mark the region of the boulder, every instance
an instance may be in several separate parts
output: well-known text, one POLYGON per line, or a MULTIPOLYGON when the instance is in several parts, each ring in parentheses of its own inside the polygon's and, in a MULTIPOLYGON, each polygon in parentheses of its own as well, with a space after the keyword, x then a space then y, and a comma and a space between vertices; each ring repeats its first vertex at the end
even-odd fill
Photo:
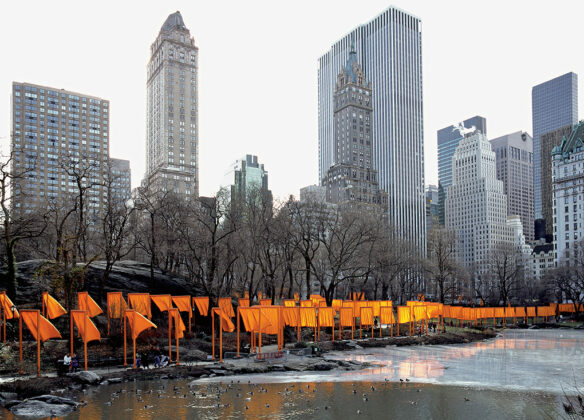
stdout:
POLYGON ((18 398, 18 396, 16 393, 12 392, 0 392, 0 398, 2 398, 6 400, 14 400, 18 398))
POLYGON ((87 384, 96 385, 101 382, 101 376, 94 372, 90 371, 79 371, 81 372, 71 373, 67 375, 71 377, 77 382, 83 384, 87 384))
POLYGON ((47 417, 49 418, 66 416, 77 408, 78 404, 74 401, 59 397, 47 398, 46 401, 38 399, 44 397, 52 397, 50 396, 42 396, 35 399, 30 399, 19 403, 10 407, 10 410, 14 415, 31 418, 42 418, 47 417))

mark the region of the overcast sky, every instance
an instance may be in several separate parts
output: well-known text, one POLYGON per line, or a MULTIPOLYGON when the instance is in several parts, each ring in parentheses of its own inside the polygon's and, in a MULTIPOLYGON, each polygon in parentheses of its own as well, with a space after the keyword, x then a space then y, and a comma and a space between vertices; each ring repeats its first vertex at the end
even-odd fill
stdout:
POLYGON ((145 169, 145 124, 146 70, 150 47, 167 16, 179 9, 199 49, 200 195, 213 195, 232 161, 246 154, 256 154, 268 171, 270 186, 276 196, 298 195, 299 188, 318 182, 317 107, 317 60, 335 41, 360 24, 365 23, 393 4, 422 18, 423 46, 425 160, 426 184, 437 183, 436 130, 478 114, 487 118, 489 139, 523 129, 531 134, 531 86, 570 71, 578 72, 581 93, 584 62, 582 36, 584 1, 392 1, 257 1, 50 1, 2 1, 0 8, 0 141, 6 149, 10 132, 10 98, 12 81, 35 83, 110 99, 110 156, 131 160, 133 186, 139 185, 145 169))

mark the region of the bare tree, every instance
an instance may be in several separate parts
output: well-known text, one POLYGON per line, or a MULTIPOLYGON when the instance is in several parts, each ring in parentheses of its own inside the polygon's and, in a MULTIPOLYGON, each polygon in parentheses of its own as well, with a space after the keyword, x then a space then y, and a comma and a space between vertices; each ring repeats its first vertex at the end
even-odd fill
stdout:
POLYGON ((428 257, 425 262, 424 266, 425 270, 429 275, 435 287, 440 302, 445 304, 445 296, 452 293, 454 289, 454 279, 460 268, 456 261, 455 242, 455 233, 439 226, 432 229, 429 235, 428 246, 428 257))
POLYGON ((513 245, 504 243, 500 243, 496 245, 491 253, 491 261, 492 273, 496 287, 499 293, 499 298, 503 305, 507 305, 510 299, 514 297, 519 287, 520 276, 522 268, 521 257, 513 245))

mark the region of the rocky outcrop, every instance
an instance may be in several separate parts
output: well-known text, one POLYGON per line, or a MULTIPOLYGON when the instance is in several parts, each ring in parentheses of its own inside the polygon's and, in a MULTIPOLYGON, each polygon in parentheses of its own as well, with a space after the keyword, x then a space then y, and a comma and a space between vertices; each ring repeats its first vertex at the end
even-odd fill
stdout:
MULTIPOLYGON (((104 288, 105 293, 112 291, 121 291, 125 294, 129 292, 142 292, 154 294, 193 295, 200 295, 203 293, 186 279, 181 277, 163 273, 159 270, 155 270, 154 282, 151 281, 149 266, 135 261, 122 261, 114 265, 104 288)), ((42 291, 52 291, 51 279, 39 277, 37 273, 45 260, 30 260, 17 263, 19 287, 15 303, 19 307, 29 304, 35 307, 40 307, 42 291)), ((91 264, 85 274, 83 290, 88 291, 93 298, 98 301, 99 285, 105 269, 105 261, 96 261, 91 264)))
POLYGON ((65 416, 77 409, 79 403, 69 399, 51 395, 41 395, 43 396, 34 397, 11 406, 10 410, 14 415, 30 418, 49 418, 65 416))
POLYGON ((95 385, 100 383, 102 378, 96 373, 92 371, 82 371, 68 374, 68 376, 72 377, 74 381, 82 384, 86 384, 95 385))

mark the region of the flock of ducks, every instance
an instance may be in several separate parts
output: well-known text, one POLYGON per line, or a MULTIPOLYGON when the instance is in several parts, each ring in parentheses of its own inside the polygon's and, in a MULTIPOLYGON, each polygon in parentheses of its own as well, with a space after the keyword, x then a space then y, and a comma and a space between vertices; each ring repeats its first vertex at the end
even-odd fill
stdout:
MULTIPOLYGON (((223 388, 224 384, 207 384, 205 391, 199 390, 193 390, 188 387, 172 386, 174 387, 166 389, 165 385, 161 385, 155 390, 151 389, 144 391, 140 389, 130 392, 122 388, 112 393, 109 401, 104 404, 107 406, 111 406, 124 394, 128 395, 135 394, 136 402, 143 403, 142 395, 157 394, 157 399, 170 398, 186 399, 190 396, 197 398, 210 398, 219 401, 222 395, 231 390, 236 391, 236 398, 243 398, 246 403, 244 409, 249 410, 249 406, 247 403, 251 402, 254 395, 268 393, 268 389, 260 384, 255 384, 248 380, 246 384, 253 389, 245 393, 241 387, 241 380, 236 381, 232 381, 223 388)), ((308 384, 303 387, 296 384, 292 384, 285 387, 283 391, 278 391, 277 394, 286 397, 294 394, 317 393, 317 388, 308 384)), ((217 409, 230 407, 231 403, 222 403, 216 402, 213 407, 217 409)), ((400 378, 400 386, 403 386, 410 382, 409 377, 404 379, 400 378)), ((369 402, 369 397, 367 393, 362 393, 362 398, 363 402, 369 402)), ((150 410, 156 406, 145 404, 142 410, 150 410)), ((352 394, 357 395, 356 384, 352 382, 352 394)), ((372 384, 369 391, 376 392, 377 388, 372 384)), ((322 410, 329 410, 331 406, 323 405, 322 410)), ((383 385, 393 383, 385 378, 383 385)), ((408 401, 412 405, 417 405, 417 401, 408 401)), ((362 414, 362 410, 358 409, 355 414, 362 414)), ((265 408, 270 408, 270 403, 265 403, 265 408)), ((421 392, 421 388, 416 388, 417 392, 421 392)), ((466 396, 464 401, 470 401, 466 396)), ((314 410, 321 410, 317 406, 314 410)))

